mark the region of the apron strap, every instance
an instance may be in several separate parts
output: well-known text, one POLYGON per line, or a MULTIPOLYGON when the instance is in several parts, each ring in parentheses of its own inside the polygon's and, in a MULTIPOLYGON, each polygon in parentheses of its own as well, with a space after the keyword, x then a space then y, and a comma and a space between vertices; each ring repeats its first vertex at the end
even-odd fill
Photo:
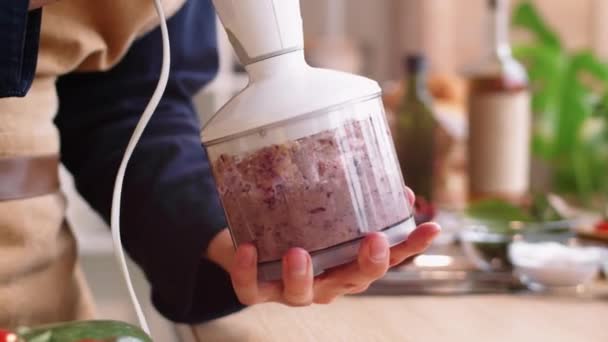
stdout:
POLYGON ((46 155, 44 156, 22 156, 16 157, 0 158, 0 201, 14 200, 41 196, 54 193, 59 190, 59 178, 58 174, 59 164, 59 155, 46 155))

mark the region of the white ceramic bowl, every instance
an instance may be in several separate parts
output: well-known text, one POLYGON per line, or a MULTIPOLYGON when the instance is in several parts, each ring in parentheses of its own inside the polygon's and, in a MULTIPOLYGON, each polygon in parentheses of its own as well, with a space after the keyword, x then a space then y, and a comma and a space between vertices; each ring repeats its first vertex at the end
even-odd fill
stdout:
POLYGON ((509 248, 509 257, 516 273, 525 284, 534 287, 554 288, 575 287, 588 284, 598 276, 600 270, 601 258, 600 252, 597 248, 568 246, 554 242, 531 243, 523 241, 519 241, 511 244, 509 248))

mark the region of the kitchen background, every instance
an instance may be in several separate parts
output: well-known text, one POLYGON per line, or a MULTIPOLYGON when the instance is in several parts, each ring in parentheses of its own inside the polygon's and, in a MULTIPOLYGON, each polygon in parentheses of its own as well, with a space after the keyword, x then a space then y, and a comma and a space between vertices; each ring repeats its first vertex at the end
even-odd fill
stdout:
MULTIPOLYGON (((404 53, 421 52, 428 57, 433 74, 456 75, 466 66, 478 59, 487 39, 486 11, 485 0, 302 0, 302 6, 309 59, 327 65, 360 73, 384 83, 402 78, 401 60, 404 53)), ((135 321, 127 295, 113 258, 111 239, 107 226, 80 198, 74 190, 69 174, 62 172, 63 184, 70 201, 69 216, 78 237, 84 268, 99 306, 100 317, 135 321)), ((608 54, 608 0, 534 0, 535 4, 551 27, 556 29, 568 49, 589 48, 604 59, 608 54)), ((217 79, 196 98, 203 122, 237 91, 246 84, 246 78, 236 67, 229 45, 220 29, 221 69, 217 79)), ((177 341, 174 327, 156 315, 148 302, 146 311, 151 321, 153 332, 159 341, 177 341)), ((140 273, 135 272, 136 282, 142 300, 147 298, 147 287, 140 273)), ((512 38, 517 41, 527 40, 527 35, 514 31, 512 38)), ((520 1, 513 1, 513 7, 520 1)))
MULTIPOLYGON (((343 23, 333 30, 350 38, 362 49, 365 57, 365 74, 381 81, 397 78, 400 73, 400 58, 404 52, 423 52, 430 60, 433 69, 438 71, 455 72, 478 58, 486 38, 485 34, 488 30, 485 21, 487 11, 484 0, 381 0, 377 1, 355 0, 338 0, 334 2, 345 9, 343 23)), ((558 0, 533 0, 549 24, 557 30, 569 49, 590 48, 602 56, 608 57, 608 47, 606 43, 608 28, 608 23, 605 19, 608 12, 608 2, 601 0, 582 0, 578 1, 558 0)), ((313 39, 332 31, 334 18, 328 17, 333 1, 321 0, 305 0, 302 7, 307 38, 313 39)), ((523 1, 511 0, 512 9, 523 1)), ((514 40, 524 38, 515 34, 514 40)))

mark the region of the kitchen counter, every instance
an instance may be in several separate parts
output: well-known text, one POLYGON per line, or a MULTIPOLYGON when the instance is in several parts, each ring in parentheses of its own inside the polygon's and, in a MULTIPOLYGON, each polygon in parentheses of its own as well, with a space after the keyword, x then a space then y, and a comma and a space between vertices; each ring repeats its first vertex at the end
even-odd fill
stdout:
POLYGON ((343 298, 328 306, 315 306, 304 308, 289 308, 276 304, 259 305, 237 314, 204 325, 179 329, 187 342, 193 341, 237 342, 344 341, 352 342, 389 341, 420 342, 446 341, 539 342, 545 341, 558 342, 608 342, 608 296, 603 284, 601 293, 591 298, 523 294, 517 295, 441 296, 361 297, 343 298))

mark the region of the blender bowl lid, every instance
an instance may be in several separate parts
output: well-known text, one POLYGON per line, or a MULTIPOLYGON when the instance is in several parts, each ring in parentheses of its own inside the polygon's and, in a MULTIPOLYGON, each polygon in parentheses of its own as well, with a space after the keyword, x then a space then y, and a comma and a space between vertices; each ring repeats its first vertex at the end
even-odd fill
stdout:
POLYGON ((299 72, 294 73, 284 77, 272 78, 259 82, 252 83, 223 107, 216 114, 204 127, 201 134, 201 141, 207 145, 253 130, 289 120, 310 113, 318 113, 324 109, 333 110, 336 106, 354 101, 362 100, 374 95, 380 96, 381 89, 377 82, 363 77, 337 71, 308 67, 299 72))

